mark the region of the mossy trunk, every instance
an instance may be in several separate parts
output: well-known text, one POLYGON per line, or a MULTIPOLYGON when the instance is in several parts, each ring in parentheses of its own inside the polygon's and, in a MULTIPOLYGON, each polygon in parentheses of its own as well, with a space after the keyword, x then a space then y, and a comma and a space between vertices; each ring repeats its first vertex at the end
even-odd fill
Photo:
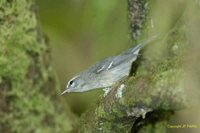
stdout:
POLYGON ((50 53, 47 39, 40 29, 36 15, 37 7, 34 1, 30 0, 0 0, 0 133, 32 133, 30 132, 38 133, 61 133, 69 131, 71 128, 71 123, 67 115, 67 109, 61 106, 59 96, 56 92, 56 79, 50 64, 50 53))

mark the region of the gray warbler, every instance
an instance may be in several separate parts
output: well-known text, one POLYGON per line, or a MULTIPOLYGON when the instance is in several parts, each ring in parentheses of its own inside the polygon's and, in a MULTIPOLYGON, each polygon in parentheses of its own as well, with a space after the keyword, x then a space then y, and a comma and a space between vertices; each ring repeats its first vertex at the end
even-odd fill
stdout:
POLYGON ((141 48, 142 48, 147 44, 151 42, 157 38, 157 34, 148 39, 132 48, 131 48, 124 52, 120 54, 115 56, 109 57, 101 61, 99 61, 95 64, 90 67, 86 70, 73 77, 68 83, 66 87, 66 90, 61 93, 61 95, 67 92, 83 92, 92 90, 100 88, 105 88, 110 87, 120 80, 121 79, 129 75, 132 65, 133 62, 136 61, 139 52, 141 48))

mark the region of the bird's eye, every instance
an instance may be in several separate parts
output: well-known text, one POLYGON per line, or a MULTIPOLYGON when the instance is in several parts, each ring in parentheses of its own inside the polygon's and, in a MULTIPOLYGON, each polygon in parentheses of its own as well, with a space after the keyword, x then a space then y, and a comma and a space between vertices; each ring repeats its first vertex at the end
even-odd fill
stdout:
POLYGON ((75 76, 75 77, 71 79, 68 83, 66 88, 73 87, 74 88, 77 83, 77 78, 80 76, 75 76))
POLYGON ((72 87, 74 87, 75 84, 73 80, 69 82, 69 86, 72 87))

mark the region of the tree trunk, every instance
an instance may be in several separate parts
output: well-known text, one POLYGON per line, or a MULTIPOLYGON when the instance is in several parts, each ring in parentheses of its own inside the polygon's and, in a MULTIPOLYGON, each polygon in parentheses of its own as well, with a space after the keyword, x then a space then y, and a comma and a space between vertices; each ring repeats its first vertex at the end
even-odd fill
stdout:
POLYGON ((62 107, 59 95, 56 91, 57 88, 55 76, 50 64, 50 52, 46 36, 41 32, 36 15, 37 7, 34 1, 28 0, 1 0, 0 3, 0 133, 29 133, 33 132, 52 133, 66 132, 70 130, 72 125, 72 122, 66 114, 69 114, 67 108, 62 107))

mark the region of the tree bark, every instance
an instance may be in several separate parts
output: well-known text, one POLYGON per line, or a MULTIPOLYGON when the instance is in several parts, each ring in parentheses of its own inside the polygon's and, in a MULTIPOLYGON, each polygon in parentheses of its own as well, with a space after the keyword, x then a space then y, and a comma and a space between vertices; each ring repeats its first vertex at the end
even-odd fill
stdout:
POLYGON ((0 3, 0 133, 29 133, 33 132, 52 133, 66 132, 70 130, 73 122, 67 115, 68 109, 61 106, 61 101, 58 94, 56 91, 57 88, 55 75, 50 64, 50 52, 46 36, 42 33, 36 16, 37 7, 34 1, 30 0, 1 0, 0 3))

